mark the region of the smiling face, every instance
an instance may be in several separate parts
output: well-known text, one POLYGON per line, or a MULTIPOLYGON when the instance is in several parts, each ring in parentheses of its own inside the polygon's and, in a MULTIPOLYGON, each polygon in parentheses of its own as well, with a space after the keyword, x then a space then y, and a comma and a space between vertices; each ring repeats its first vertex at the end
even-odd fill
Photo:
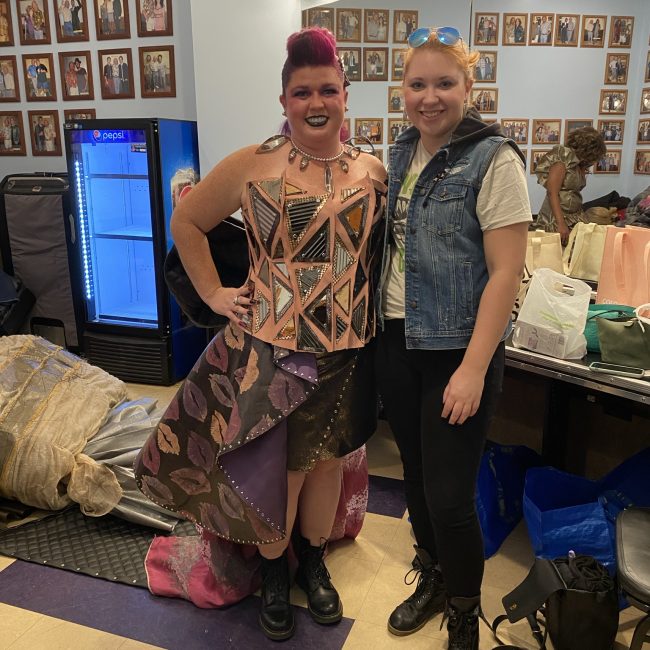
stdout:
POLYGON ((443 52, 426 48, 414 52, 406 72, 403 86, 405 106, 408 117, 420 132, 424 146, 432 154, 448 142, 452 133, 464 117, 464 104, 469 95, 472 84, 453 57, 443 52))
POLYGON ((280 101, 286 113, 293 139, 300 148, 315 155, 327 157, 338 153, 340 147, 339 140, 339 133, 343 122, 347 97, 347 92, 344 88, 340 72, 332 66, 306 66, 298 68, 291 74, 280 101))

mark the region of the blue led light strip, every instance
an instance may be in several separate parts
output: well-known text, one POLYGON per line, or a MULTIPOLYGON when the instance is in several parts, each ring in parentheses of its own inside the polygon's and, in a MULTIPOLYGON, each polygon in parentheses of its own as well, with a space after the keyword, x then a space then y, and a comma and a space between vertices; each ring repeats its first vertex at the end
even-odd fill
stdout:
POLYGON ((92 300, 93 296, 93 283, 92 262, 90 249, 88 219, 86 212, 86 205, 84 187, 82 180, 82 166, 79 160, 75 160, 75 183, 78 212, 78 219, 81 241, 83 272, 85 294, 87 300, 92 300))

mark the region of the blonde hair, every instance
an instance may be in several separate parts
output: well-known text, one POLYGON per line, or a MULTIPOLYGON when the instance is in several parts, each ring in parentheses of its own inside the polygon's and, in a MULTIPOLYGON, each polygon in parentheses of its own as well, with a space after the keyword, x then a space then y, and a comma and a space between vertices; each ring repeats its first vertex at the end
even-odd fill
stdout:
POLYGON ((430 51, 441 52, 452 57, 462 70, 467 80, 474 80, 474 69, 480 58, 480 53, 477 51, 470 51, 468 47, 462 39, 451 45, 446 45, 439 41, 434 30, 432 31, 427 41, 420 46, 415 48, 409 47, 406 53, 404 61, 404 78, 406 78, 409 65, 414 55, 419 51, 430 51))

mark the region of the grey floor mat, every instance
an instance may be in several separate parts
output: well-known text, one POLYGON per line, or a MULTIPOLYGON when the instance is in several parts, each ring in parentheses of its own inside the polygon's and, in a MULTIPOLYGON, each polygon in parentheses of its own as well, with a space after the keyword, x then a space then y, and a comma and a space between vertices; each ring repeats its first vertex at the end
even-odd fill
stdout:
MULTIPOLYGON (((85 517, 78 508, 74 508, 39 521, 26 524, 18 528, 0 532, 0 554, 15 558, 85 574, 96 577, 140 587, 147 588, 144 560, 149 546, 155 535, 160 535, 161 531, 140 526, 109 515, 99 518, 85 517)), ((190 522, 184 521, 177 525, 173 535, 184 536, 196 534, 196 529, 190 522)))

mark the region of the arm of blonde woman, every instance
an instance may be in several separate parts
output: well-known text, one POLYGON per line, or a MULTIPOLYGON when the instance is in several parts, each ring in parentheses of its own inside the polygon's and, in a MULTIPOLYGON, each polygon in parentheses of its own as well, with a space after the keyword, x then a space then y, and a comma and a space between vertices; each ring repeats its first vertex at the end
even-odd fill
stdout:
POLYGON ((524 222, 484 231, 484 247, 489 277, 480 301, 475 327, 470 342, 460 365, 451 377, 444 391, 442 417, 449 418, 450 424, 462 424, 478 410, 483 390, 485 374, 498 344, 503 336, 521 280, 524 267, 528 222, 524 222))
POLYGON ((215 166, 209 174, 197 184, 177 206, 171 218, 171 231, 183 265, 199 296, 213 311, 226 317, 232 322, 241 326, 251 303, 247 287, 223 287, 211 255, 206 233, 241 207, 241 196, 247 173, 253 164, 253 158, 256 147, 252 146, 234 153, 215 166))
POLYGON ((557 224, 557 230, 561 237, 563 246, 568 242, 570 232, 566 224, 561 206, 559 194, 566 175, 566 166, 561 162, 557 162, 550 167, 546 184, 546 187, 552 212, 557 224))

